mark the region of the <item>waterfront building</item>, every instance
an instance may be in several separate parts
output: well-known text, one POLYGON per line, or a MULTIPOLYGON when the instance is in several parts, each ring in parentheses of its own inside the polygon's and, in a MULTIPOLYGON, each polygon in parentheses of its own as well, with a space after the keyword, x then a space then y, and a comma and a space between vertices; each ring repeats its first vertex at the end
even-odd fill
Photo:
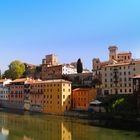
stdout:
POLYGON ((29 98, 28 97, 30 104, 30 109, 29 109, 30 111, 39 112, 43 112, 44 95, 45 89, 45 85, 44 83, 46 82, 42 81, 36 81, 29 84, 28 82, 28 85, 30 85, 30 91, 28 91, 29 93, 28 92, 29 98))
MULTIPOLYGON (((35 107, 36 109, 36 103, 35 105, 31 105, 33 104, 29 102, 33 100, 29 99, 33 96, 31 96, 33 91, 32 86, 32 84, 38 81, 42 81, 40 79, 34 80, 33 78, 32 80, 28 80, 24 85, 24 110, 28 110, 28 111, 32 110, 33 111, 35 107)), ((36 89, 38 88, 37 86, 36 89)))
POLYGON ((28 78, 20 78, 22 79, 17 79, 12 81, 9 86, 10 93, 9 98, 9 102, 8 106, 9 108, 18 109, 22 109, 23 111, 24 107, 24 100, 25 96, 24 91, 24 87, 25 83, 30 82, 28 81, 32 81, 32 79, 28 78))
POLYGON ((44 98, 45 102, 44 100, 43 112, 48 113, 56 113, 61 114, 65 112, 65 111, 69 111, 71 108, 71 82, 64 80, 48 80, 46 83, 46 90, 44 96, 44 98))
POLYGON ((54 80, 38 81, 31 83, 30 98, 30 106, 31 106, 30 110, 33 111, 48 113, 53 113, 62 114, 66 111, 67 111, 71 109, 71 82, 65 80, 57 79, 59 80, 54 80))
POLYGON ((93 74, 95 79, 99 79, 101 82, 100 89, 101 87, 102 95, 115 94, 132 94, 133 92, 133 82, 132 77, 136 75, 140 74, 140 60, 132 58, 132 54, 131 52, 117 53, 118 48, 116 46, 113 46, 109 47, 109 61, 101 62, 99 58, 94 58, 93 61, 93 74))
POLYGON ((136 106, 135 106, 138 111, 140 112, 140 75, 136 75, 138 76, 134 76, 133 79, 133 85, 134 95, 136 100, 135 104, 136 102, 136 106))
POLYGON ((0 81, 0 104, 2 107, 6 107, 8 103, 9 90, 9 86, 7 85, 11 84, 9 83, 13 81, 10 79, 3 79, 1 80, 0 81))
POLYGON ((78 110, 88 110, 90 102, 95 99, 96 99, 96 90, 93 88, 76 88, 78 89, 74 89, 72 92, 72 108, 78 110))

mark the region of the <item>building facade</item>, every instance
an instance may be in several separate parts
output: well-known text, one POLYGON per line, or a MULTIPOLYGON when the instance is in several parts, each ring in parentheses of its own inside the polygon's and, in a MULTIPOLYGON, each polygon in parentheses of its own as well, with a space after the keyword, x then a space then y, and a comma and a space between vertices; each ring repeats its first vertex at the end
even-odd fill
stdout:
POLYGON ((0 103, 1 107, 7 107, 8 103, 9 103, 9 99, 8 101, 9 98, 8 99, 9 96, 9 86, 7 85, 11 84, 9 83, 13 81, 10 79, 3 79, 1 80, 0 81, 0 103))
POLYGON ((42 68, 42 79, 45 80, 57 79, 61 79, 63 76, 64 75, 74 74, 77 73, 76 68, 71 65, 65 64, 67 65, 63 64, 65 65, 59 65, 51 66, 43 65, 42 68))
POLYGON ((10 94, 9 97, 9 101, 8 108, 19 109, 23 110, 24 108, 24 102, 25 96, 24 92, 25 94, 25 89, 24 87, 26 82, 33 80, 29 78, 20 78, 22 79, 17 79, 11 82, 9 86, 9 90, 10 94))
POLYGON ((78 89, 74 89, 72 92, 72 107, 73 109, 84 110, 88 110, 89 106, 89 105, 91 101, 96 99, 96 90, 93 88, 76 88, 78 89))
POLYGON ((114 94, 132 94, 133 92, 133 82, 132 77, 136 75, 140 74, 140 70, 139 72, 140 66, 140 60, 137 60, 132 58, 132 54, 131 52, 121 53, 117 53, 118 48, 116 46, 113 46, 109 47, 109 61, 103 62, 101 62, 99 58, 97 58, 93 59, 93 71, 95 79, 100 77, 101 83, 100 88, 102 89, 102 93, 103 95, 114 94))
POLYGON ((66 111, 70 110, 71 108, 71 82, 59 79, 58 80, 54 80, 38 81, 33 82, 29 84, 28 82, 27 86, 28 84, 27 88, 31 87, 30 88, 30 90, 28 90, 29 94, 28 92, 29 98, 28 96, 29 106, 28 104, 30 112, 31 111, 40 112, 49 113, 62 114, 66 111))
POLYGON ((60 80, 60 79, 58 80, 50 80, 46 81, 45 85, 43 86, 45 86, 44 99, 43 112, 46 113, 53 113, 62 114, 66 111, 69 111, 71 108, 71 82, 64 80, 60 80))
POLYGON ((58 58, 58 56, 54 54, 48 54, 50 55, 46 55, 45 59, 42 60, 42 64, 44 65, 51 66, 59 65, 58 58))

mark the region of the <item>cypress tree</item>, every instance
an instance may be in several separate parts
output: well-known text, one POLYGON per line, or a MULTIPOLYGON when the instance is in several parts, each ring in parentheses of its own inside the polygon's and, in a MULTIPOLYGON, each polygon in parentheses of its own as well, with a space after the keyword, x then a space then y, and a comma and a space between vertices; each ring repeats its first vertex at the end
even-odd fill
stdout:
POLYGON ((80 58, 79 58, 77 62, 77 73, 82 73, 83 71, 83 65, 80 58))

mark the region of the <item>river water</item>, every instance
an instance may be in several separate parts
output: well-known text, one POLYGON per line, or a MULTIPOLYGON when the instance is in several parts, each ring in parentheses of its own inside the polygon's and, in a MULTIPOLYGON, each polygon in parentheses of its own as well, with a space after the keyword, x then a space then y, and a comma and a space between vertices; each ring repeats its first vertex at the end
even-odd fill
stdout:
POLYGON ((34 115, 24 114, 18 114, 12 113, 0 112, 0 140, 140 140, 140 133, 133 131, 115 130, 104 128, 96 127, 90 124, 88 121, 71 118, 64 117, 60 116, 54 116, 38 114, 34 115))

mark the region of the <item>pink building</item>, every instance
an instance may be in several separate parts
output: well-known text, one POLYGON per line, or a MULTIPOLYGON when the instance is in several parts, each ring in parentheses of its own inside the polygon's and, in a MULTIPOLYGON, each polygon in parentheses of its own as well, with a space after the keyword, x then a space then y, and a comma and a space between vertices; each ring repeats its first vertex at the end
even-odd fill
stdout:
POLYGON ((9 99, 9 108, 20 109, 24 109, 24 84, 32 79, 26 78, 20 78, 22 79, 17 79, 11 82, 10 86, 9 87, 10 92, 9 99))

